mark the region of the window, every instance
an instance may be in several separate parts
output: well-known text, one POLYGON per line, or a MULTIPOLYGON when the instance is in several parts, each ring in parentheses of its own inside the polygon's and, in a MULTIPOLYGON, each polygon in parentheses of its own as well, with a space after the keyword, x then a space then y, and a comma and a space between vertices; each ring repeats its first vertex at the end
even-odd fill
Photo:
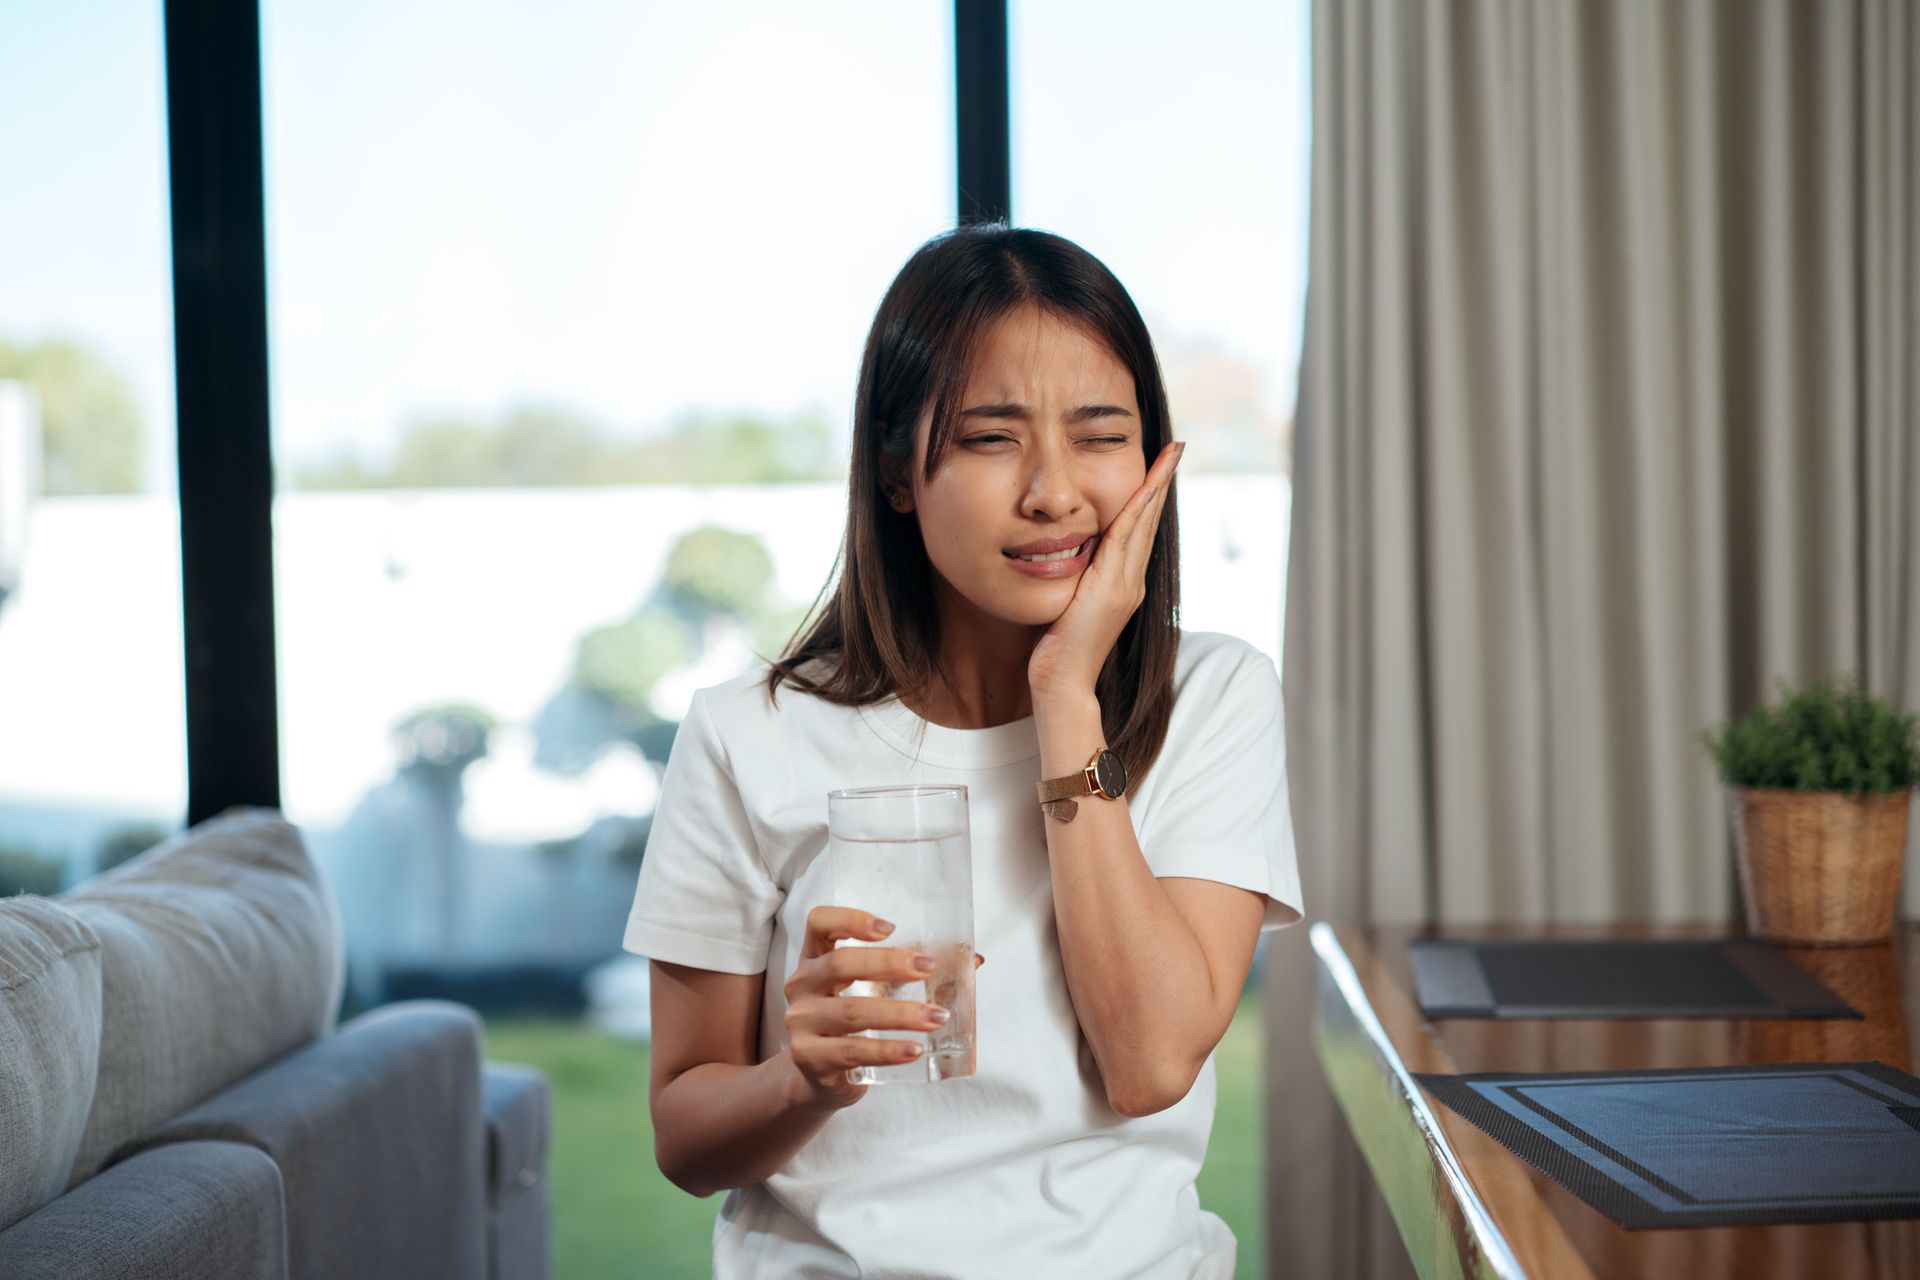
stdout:
POLYGON ((0 892, 54 892, 177 831, 187 807, 178 510, 175 495, 172 348, 164 102, 159 4, 113 0, 94 6, 10 6, 0 13, 0 120, 33 123, 0 129, 0 166, 10 197, 0 203, 0 727, 0 892))

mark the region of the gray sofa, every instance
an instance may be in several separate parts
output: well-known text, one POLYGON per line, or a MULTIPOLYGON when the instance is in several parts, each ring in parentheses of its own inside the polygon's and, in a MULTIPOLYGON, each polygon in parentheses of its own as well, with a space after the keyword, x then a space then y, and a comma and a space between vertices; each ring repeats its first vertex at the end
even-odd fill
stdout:
POLYGON ((336 1027, 343 971, 338 911, 297 830, 270 809, 234 809, 59 897, 0 899, 0 1278, 63 1280, 480 1278, 524 1280, 548 1275, 546 1165, 550 1102, 545 1078, 528 1069, 484 1062, 479 1020, 465 1007, 431 1000, 388 1005, 336 1027))

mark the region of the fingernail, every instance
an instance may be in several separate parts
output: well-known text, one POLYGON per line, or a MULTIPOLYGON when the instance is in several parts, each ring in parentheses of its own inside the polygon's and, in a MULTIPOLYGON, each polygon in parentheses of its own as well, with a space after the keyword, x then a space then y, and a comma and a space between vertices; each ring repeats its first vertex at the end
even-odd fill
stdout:
POLYGON ((927 1010, 927 1016, 929 1020, 937 1024, 945 1024, 951 1017, 950 1011, 944 1008, 934 1007, 927 1010))
POLYGON ((935 962, 932 958, 924 956, 915 956, 911 962, 911 967, 915 970, 923 973, 932 972, 935 967, 935 962))
POLYGON ((910 1059, 918 1056, 922 1052, 922 1048, 919 1044, 911 1043, 907 1043, 901 1053, 901 1057, 910 1059))
POLYGON ((895 926, 891 922, 875 916, 869 922, 869 930, 883 934, 891 933, 895 926))

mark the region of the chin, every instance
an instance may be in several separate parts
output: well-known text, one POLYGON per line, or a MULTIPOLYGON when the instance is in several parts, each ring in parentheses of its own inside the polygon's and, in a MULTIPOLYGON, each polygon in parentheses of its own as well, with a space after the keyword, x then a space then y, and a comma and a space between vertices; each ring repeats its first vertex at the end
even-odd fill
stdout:
POLYGON ((1000 594, 983 611, 1000 620, 1022 626, 1047 627, 1059 619, 1072 601, 1077 579, 1067 579, 1056 582, 1035 585, 1038 589, 1000 594))
POLYGON ((1004 624, 1025 627, 1045 628, 1057 621, 1068 608, 1076 593, 1080 576, 1048 580, 1016 578, 1009 583, 1002 574, 977 575, 958 580, 940 574, 936 565, 936 577, 951 602, 962 603, 977 614, 1004 624))

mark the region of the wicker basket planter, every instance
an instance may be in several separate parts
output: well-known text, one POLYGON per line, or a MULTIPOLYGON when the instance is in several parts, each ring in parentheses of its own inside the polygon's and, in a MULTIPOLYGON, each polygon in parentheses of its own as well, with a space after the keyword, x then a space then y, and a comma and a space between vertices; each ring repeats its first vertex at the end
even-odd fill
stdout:
POLYGON ((1893 930, 1913 788, 1885 794, 1733 788, 1729 792, 1739 872, 1749 933, 1768 940, 1813 945, 1854 945, 1887 942, 1893 930))

